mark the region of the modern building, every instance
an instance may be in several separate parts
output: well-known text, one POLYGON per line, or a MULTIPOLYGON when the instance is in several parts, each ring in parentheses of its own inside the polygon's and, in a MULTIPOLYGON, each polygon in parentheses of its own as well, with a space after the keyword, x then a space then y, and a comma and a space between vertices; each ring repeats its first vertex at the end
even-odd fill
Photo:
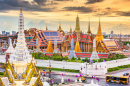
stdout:
POLYGON ((6 32, 6 35, 9 36, 10 34, 10 32, 6 32))
POLYGON ((16 31, 12 31, 12 35, 15 35, 16 33, 16 31))
POLYGON ((7 33, 4 31, 2 31, 2 35, 5 35, 7 33))

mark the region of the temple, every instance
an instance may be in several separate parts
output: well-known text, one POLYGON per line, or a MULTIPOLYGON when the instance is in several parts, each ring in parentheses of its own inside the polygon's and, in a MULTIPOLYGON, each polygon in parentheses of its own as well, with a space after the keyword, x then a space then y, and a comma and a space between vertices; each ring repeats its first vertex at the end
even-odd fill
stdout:
POLYGON ((79 19, 78 14, 76 20, 76 25, 75 30, 76 32, 80 32, 80 28, 79 19))
MULTIPOLYGON (((75 47, 75 52, 82 52, 80 49, 80 47, 78 39, 78 35, 77 36, 77 41, 75 47)), ((78 32, 76 33, 78 34, 78 32)))
POLYGON ((14 50, 13 54, 10 55, 10 63, 15 65, 14 66, 15 72, 16 70, 18 74, 21 73, 23 73, 24 72, 26 68, 26 64, 27 64, 31 61, 32 57, 30 54, 29 50, 28 52, 28 47, 25 45, 27 45, 25 41, 24 26, 24 18, 22 13, 22 9, 20 12, 19 19, 19 27, 18 32, 19 30, 17 41, 16 46, 14 50))
MULTIPOLYGON (((89 22, 88 31, 90 31, 86 34, 84 34, 84 33, 80 31, 79 21, 79 17, 77 15, 76 22, 76 26, 75 31, 72 32, 72 28, 70 28, 70 30, 69 34, 67 34, 66 33, 65 38, 62 44, 62 52, 68 52, 66 51, 71 50, 71 39, 73 39, 74 43, 74 50, 75 48, 76 50, 78 45, 78 50, 79 50, 78 53, 79 51, 82 52, 90 52, 92 49, 93 44, 92 46, 93 42, 93 36, 90 29, 90 24, 89 22)), ((77 50, 75 51, 76 53, 77 50)))
POLYGON ((117 53, 121 52, 121 49, 118 43, 118 42, 113 39, 104 39, 102 33, 101 29, 100 18, 99 19, 99 24, 98 31, 96 37, 96 51, 100 53, 107 53, 111 52, 112 54, 112 52, 117 53))
POLYGON ((43 30, 40 30, 34 29, 31 31, 35 33, 30 36, 29 32, 28 35, 27 33, 25 38, 28 38, 27 44, 28 48, 33 50, 36 49, 36 39, 38 38, 39 41, 40 39, 39 43, 40 43, 39 47, 41 50, 42 51, 46 51, 46 50, 48 46, 49 41, 50 41, 53 49, 54 49, 54 41, 56 37, 57 41, 57 47, 59 50, 60 52, 61 50, 61 45, 63 44, 61 44, 63 41, 63 37, 64 37, 62 33, 58 31, 43 30))
POLYGON ((36 79, 33 84, 35 86, 43 86, 43 84, 40 79, 40 77, 39 79, 40 75, 36 67, 36 64, 29 52, 28 49, 27 45, 25 41, 24 26, 24 18, 22 13, 22 9, 21 7, 19 18, 19 27, 18 31, 19 31, 16 45, 15 50, 12 45, 11 39, 9 39, 9 47, 6 52, 6 56, 7 60, 5 67, 4 76, 8 78, 9 82, 9 83, 14 84, 18 86, 19 86, 19 83, 15 83, 15 80, 18 81, 22 80, 20 79, 25 80, 23 84, 23 85, 25 84, 26 85, 30 83, 32 77, 35 77, 36 79))
POLYGON ((61 32, 64 36, 65 34, 61 27, 61 24, 59 22, 59 29, 57 31, 61 32))

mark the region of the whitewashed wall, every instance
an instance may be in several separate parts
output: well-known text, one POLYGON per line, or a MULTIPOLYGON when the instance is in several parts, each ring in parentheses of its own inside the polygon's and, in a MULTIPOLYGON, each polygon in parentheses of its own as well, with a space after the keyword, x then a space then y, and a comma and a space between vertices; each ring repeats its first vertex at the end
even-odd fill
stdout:
POLYGON ((107 68, 111 68, 119 66, 124 65, 130 64, 130 58, 124 58, 126 59, 121 59, 109 61, 107 61, 106 60, 107 68))
MULTIPOLYGON (((71 62, 57 61, 50 60, 51 66, 51 67, 55 68, 59 68, 72 69, 78 70, 82 67, 80 66, 86 63, 83 63, 71 62)), ((49 65, 49 60, 37 60, 36 58, 37 63, 36 66, 44 67, 48 67, 49 65)))

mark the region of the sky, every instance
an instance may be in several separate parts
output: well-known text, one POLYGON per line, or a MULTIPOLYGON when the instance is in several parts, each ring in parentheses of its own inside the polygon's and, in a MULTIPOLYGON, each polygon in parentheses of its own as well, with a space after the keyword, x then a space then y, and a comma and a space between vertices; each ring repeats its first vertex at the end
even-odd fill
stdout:
POLYGON ((46 29, 46 23, 50 30, 57 30, 59 26, 59 21, 61 24, 61 26, 64 31, 69 31, 71 26, 73 30, 75 30, 76 20, 77 15, 79 16, 80 22, 80 28, 83 32, 87 32, 88 28, 88 22, 90 17, 90 22, 91 32, 95 34, 97 33, 98 27, 99 15, 100 17, 102 32, 107 32, 105 33, 110 34, 110 31, 114 31, 115 34, 119 34, 121 29, 121 33, 124 34, 130 34, 130 0, 0 0, 0 32, 4 30, 7 31, 14 31, 12 30, 18 31, 18 22, 20 10, 21 6, 23 8, 24 22, 25 26, 24 24, 25 29, 33 28, 37 27, 36 28, 44 30, 46 29))

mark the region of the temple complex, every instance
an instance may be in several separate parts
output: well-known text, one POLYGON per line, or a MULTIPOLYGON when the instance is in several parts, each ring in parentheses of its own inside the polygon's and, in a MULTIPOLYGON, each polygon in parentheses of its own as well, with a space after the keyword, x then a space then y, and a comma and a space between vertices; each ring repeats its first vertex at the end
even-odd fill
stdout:
POLYGON ((118 42, 113 39, 104 39, 102 33, 101 29, 100 18, 99 19, 99 24, 98 31, 96 35, 96 51, 100 53, 107 53, 111 52, 112 54, 112 52, 117 53, 121 52, 121 49, 118 43, 118 42))
MULTIPOLYGON (((79 46, 78 49, 79 50, 78 53, 79 51, 82 52, 90 52, 92 50, 93 42, 93 36, 90 29, 90 23, 89 21, 88 32, 87 34, 82 33, 80 29, 79 21, 79 17, 77 16, 76 20, 76 24, 75 31, 72 32, 72 28, 70 28, 69 34, 65 35, 65 38, 62 44, 62 52, 68 52, 66 51, 71 50, 71 39, 73 39, 74 43, 74 48, 75 49, 77 49, 77 48, 75 48, 76 47, 77 47, 77 44, 79 46)), ((76 52, 78 50, 74 51, 76 52)))

